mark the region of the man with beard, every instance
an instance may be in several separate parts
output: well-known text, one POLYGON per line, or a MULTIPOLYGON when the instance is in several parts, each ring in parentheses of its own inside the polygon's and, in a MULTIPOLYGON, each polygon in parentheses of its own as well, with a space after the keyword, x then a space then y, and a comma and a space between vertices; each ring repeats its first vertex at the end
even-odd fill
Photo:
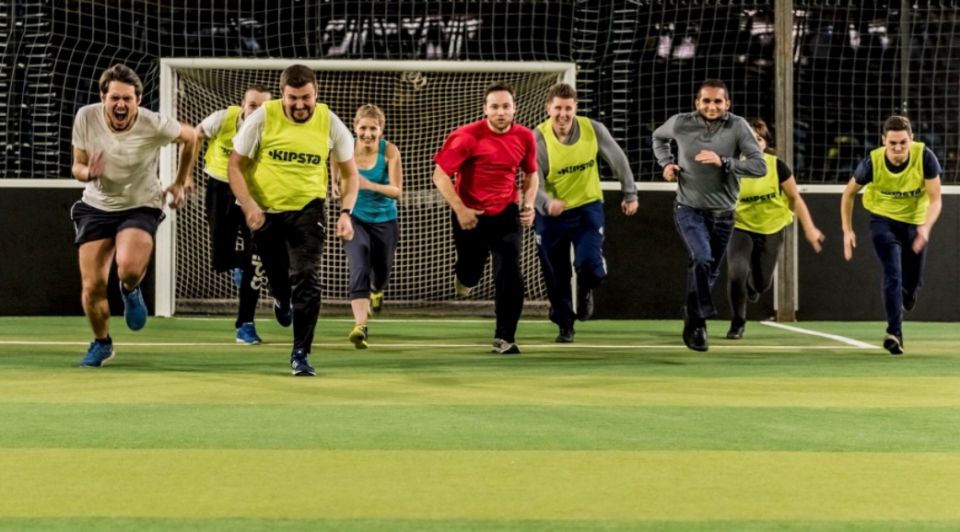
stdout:
POLYGON ((690 350, 703 351, 708 349, 706 320, 717 313, 712 299, 711 290, 719 275, 719 269, 734 227, 734 212, 738 198, 740 177, 762 177, 766 175, 767 166, 760 148, 747 121, 729 112, 732 100, 723 80, 708 79, 701 83, 695 101, 695 111, 676 114, 653 132, 653 149, 666 181, 678 180, 678 189, 674 207, 674 222, 688 252, 685 303, 683 310, 683 341, 690 350), (671 141, 676 141, 678 156, 675 160, 671 149, 671 141))
POLYGON ((254 318, 261 288, 257 279, 255 261, 249 232, 244 221, 244 216, 230 188, 227 172, 229 157, 233 148, 233 138, 245 119, 271 97, 269 89, 260 85, 251 85, 245 91, 241 104, 216 111, 203 120, 196 128, 198 140, 210 139, 205 156, 204 172, 209 176, 206 186, 205 206, 210 235, 210 245, 212 268, 218 272, 232 270, 239 289, 239 301, 237 317, 235 324, 237 342, 246 345, 262 343, 254 324, 254 318), (242 240, 242 249, 237 249, 237 236, 242 240))
POLYGON ((621 210, 627 216, 635 215, 638 205, 636 187, 628 159, 605 126, 589 118, 577 116, 577 92, 571 85, 561 83, 551 87, 546 96, 546 109, 549 119, 535 128, 540 179, 535 226, 542 269, 550 302, 550 319, 560 327, 556 342, 569 343, 574 339, 574 319, 588 320, 593 312, 593 291, 607 275, 606 262, 603 255, 604 223, 603 197, 596 157, 602 155, 620 181, 623 195, 621 210), (570 246, 574 249, 574 265, 577 275, 577 310, 575 314, 572 305, 570 246))
POLYGON ((268 101, 245 120, 235 138, 228 166, 230 186, 243 212, 275 297, 275 314, 281 325, 288 326, 292 323, 294 340, 290 360, 292 374, 296 376, 315 376, 315 370, 308 362, 321 302, 319 270, 325 236, 324 201, 326 197, 328 180, 327 168, 330 152, 339 168, 343 194, 340 213, 336 225, 336 235, 346 240, 354 237, 350 214, 356 199, 359 176, 353 156, 354 146, 353 136, 343 123, 325 104, 317 102, 318 85, 314 71, 303 65, 292 65, 283 71, 280 79, 281 99, 268 101))
POLYGON ((514 123, 515 107, 514 90, 508 83, 496 82, 487 87, 484 96, 484 119, 461 127, 450 134, 434 158, 436 165, 433 181, 443 197, 452 208, 452 226, 457 255, 455 270, 455 292, 463 298, 478 284, 489 254, 493 255, 496 325, 492 353, 517 355, 520 351, 515 336, 524 300, 524 287, 520 266, 520 225, 531 226, 534 220, 534 206, 538 185, 536 174, 536 147, 532 132, 528 128, 514 123), (522 169, 522 202, 518 206, 517 169, 522 169), (451 176, 456 176, 456 186, 451 181, 451 176))
POLYGON ((127 327, 135 331, 143 328, 147 320, 147 310, 140 287, 151 258, 156 230, 163 217, 162 207, 168 193, 172 198, 170 206, 177 209, 184 204, 186 193, 192 186, 192 169, 196 156, 196 138, 193 128, 140 106, 144 86, 136 73, 125 65, 117 64, 104 71, 99 80, 100 102, 82 107, 75 117, 72 134, 73 156, 72 175, 79 181, 87 183, 81 200, 72 205, 71 216, 75 228, 82 282, 82 304, 95 336, 81 365, 87 367, 100 367, 115 355, 109 329, 108 280, 112 262, 116 261, 127 327), (184 145, 180 151, 177 175, 174 183, 164 190, 158 178, 159 148, 172 142, 184 145))

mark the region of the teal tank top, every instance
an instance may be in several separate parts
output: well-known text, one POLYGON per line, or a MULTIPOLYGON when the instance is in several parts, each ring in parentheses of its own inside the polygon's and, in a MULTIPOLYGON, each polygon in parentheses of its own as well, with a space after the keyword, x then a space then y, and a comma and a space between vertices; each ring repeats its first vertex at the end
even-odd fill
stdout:
MULTIPOLYGON (((353 216, 366 223, 381 223, 397 219, 397 211, 396 200, 374 191, 368 190, 360 190, 353 211, 353 216)), ((374 183, 384 185, 390 184, 386 155, 387 143, 386 139, 381 139, 375 165, 369 169, 360 169, 359 173, 365 178, 374 183)))

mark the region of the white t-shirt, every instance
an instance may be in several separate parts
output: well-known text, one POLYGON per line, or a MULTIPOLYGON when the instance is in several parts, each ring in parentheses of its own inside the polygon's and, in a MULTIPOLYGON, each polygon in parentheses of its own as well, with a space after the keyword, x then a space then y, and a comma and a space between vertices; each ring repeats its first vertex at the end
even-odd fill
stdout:
MULTIPOLYGON (((238 154, 251 159, 255 159, 258 152, 263 130, 265 118, 265 108, 261 106, 244 121, 233 141, 233 148, 238 154)), ((340 119, 331 110, 330 115, 330 133, 329 144, 333 160, 339 162, 348 161, 354 157, 354 142, 353 135, 340 119)))
POLYGON ((83 202, 93 207, 107 211, 118 211, 141 207, 162 208, 163 197, 158 174, 159 149, 179 137, 181 126, 176 120, 140 107, 135 125, 123 132, 113 132, 105 120, 103 103, 86 105, 78 111, 73 124, 72 143, 74 147, 85 151, 89 157, 103 151, 105 158, 104 174, 87 183, 82 198, 83 202))
POLYGON ((212 139, 217 135, 225 120, 227 112, 227 109, 222 109, 212 113, 201 122, 201 128, 207 138, 212 139))

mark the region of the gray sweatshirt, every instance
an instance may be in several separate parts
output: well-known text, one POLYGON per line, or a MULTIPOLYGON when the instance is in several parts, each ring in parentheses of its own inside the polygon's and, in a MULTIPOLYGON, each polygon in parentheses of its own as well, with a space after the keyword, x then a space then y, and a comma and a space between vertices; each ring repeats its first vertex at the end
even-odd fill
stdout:
MULTIPOLYGON (((626 155, 614 139, 606 127, 594 120, 590 119, 597 137, 599 155, 605 160, 621 183, 621 189, 624 201, 633 201, 637 199, 636 187, 632 170, 626 155)), ((546 183, 546 176, 550 174, 549 159, 544 137, 538 127, 533 129, 537 145, 537 161, 540 184, 537 194, 536 207, 541 214, 546 214, 548 205, 551 198, 545 193, 546 183)), ((564 144, 569 145, 575 144, 579 140, 580 134, 578 121, 574 118, 571 130, 564 144)))
POLYGON ((724 118, 709 122, 697 111, 673 115, 653 133, 653 149, 660 167, 675 163, 681 167, 676 200, 679 204, 695 208, 726 211, 734 209, 738 199, 740 177, 764 177, 767 171, 765 160, 749 124, 741 117, 728 112, 724 118), (727 162, 723 167, 697 162, 694 157, 702 150, 712 150, 727 162), (679 160, 675 161, 671 151, 670 140, 677 142, 679 160))

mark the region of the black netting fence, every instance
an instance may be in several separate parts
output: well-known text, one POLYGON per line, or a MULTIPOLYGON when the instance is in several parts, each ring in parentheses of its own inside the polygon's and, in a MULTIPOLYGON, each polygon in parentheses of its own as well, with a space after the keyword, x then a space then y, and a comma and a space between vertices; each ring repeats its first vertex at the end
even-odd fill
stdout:
MULTIPOLYGON (((137 69, 148 86, 143 105, 156 110, 159 57, 272 57, 293 58, 566 61, 577 62, 582 111, 606 123, 625 148, 640 181, 660 180, 650 147, 650 131, 671 114, 691 108, 696 82, 707 77, 720 77, 730 84, 737 114, 761 116, 774 125, 774 2, 741 0, 487 0, 483 1, 353 0, 224 1, 214 2, 126 0, 18 0, 0 2, 0 178, 68 178, 70 163, 70 127, 76 109, 97 99, 95 79, 104 68, 121 61, 137 69)), ((879 142, 879 127, 885 115, 902 112, 914 119, 917 138, 931 146, 944 163, 946 184, 960 181, 960 0, 915 0, 903 11, 901 2, 864 2, 829 0, 795 1, 795 163, 798 180, 807 183, 845 183, 858 160, 879 142)))

